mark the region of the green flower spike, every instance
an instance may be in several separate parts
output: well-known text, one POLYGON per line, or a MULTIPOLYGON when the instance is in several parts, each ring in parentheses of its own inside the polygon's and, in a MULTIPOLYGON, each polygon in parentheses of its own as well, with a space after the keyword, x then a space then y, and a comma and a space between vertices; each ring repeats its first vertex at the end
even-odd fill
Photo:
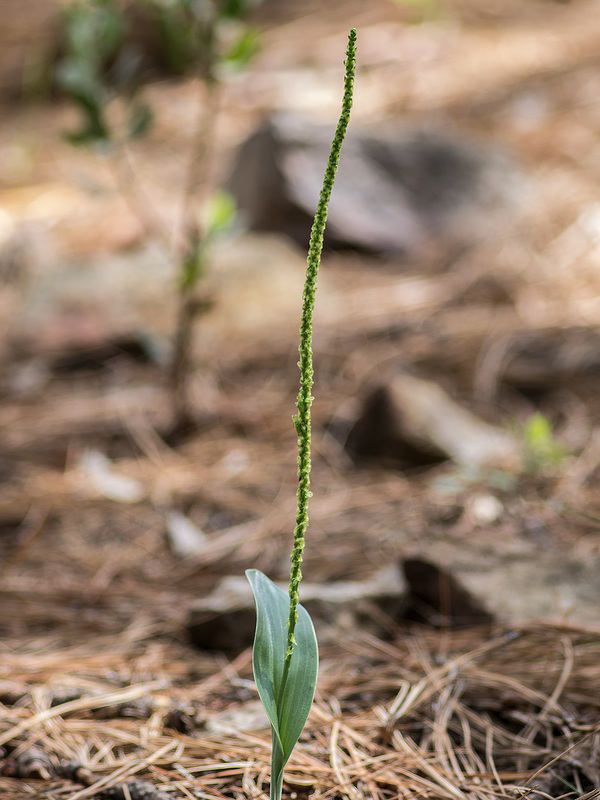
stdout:
POLYGON ((308 526, 308 503, 310 496, 311 442, 311 413, 313 377, 312 330, 317 277, 321 257, 328 206, 352 105, 356 47, 356 30, 352 29, 349 36, 345 65, 344 93, 341 113, 333 141, 310 237, 300 331, 300 386, 294 423, 298 436, 298 503, 291 561, 289 595, 284 592, 259 570, 246 570, 254 594, 257 616, 253 656, 254 674, 260 698, 271 723, 272 747, 270 800, 281 800, 284 768, 307 720, 315 693, 318 669, 318 647, 313 625, 308 613, 299 603, 299 587, 306 530, 308 526))

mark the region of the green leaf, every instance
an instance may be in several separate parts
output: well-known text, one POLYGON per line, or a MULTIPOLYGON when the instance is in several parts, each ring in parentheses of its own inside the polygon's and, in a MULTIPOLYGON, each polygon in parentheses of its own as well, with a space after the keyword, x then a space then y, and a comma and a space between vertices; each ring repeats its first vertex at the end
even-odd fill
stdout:
POLYGON ((250 63, 259 51, 261 42, 259 31, 255 27, 244 26, 238 34, 223 57, 223 64, 232 71, 240 72, 247 68, 250 63))
POLYGON ((525 458, 525 467, 528 471, 535 472, 546 468, 560 465, 568 456, 568 450, 560 441, 555 438, 550 421, 546 416, 539 412, 534 412, 523 426, 523 435, 526 447, 525 458))
POLYGON ((295 630, 295 644, 287 678, 284 682, 284 667, 287 644, 287 622, 289 614, 289 597, 259 570, 247 570, 246 574, 254 594, 257 616, 253 656, 254 675, 260 698, 271 724, 273 743, 271 780, 276 790, 270 797, 280 797, 284 767, 305 725, 313 700, 316 686, 318 667, 318 647, 314 629, 309 613, 298 604, 298 619, 295 630))
POLYGON ((80 109, 84 118, 81 129, 66 135, 72 143, 106 143, 111 138, 105 114, 109 93, 104 74, 107 66, 114 58, 125 37, 127 27, 123 13, 117 6, 115 0, 90 0, 75 2, 75 0, 64 11, 65 55, 56 69, 56 81, 62 89, 80 109))
POLYGON ((553 434, 551 425, 547 417, 537 411, 529 417, 524 426, 524 432, 526 441, 533 450, 545 450, 549 448, 553 441, 553 434))
POLYGON ((59 67, 57 71, 57 79, 62 89, 67 93, 82 112, 84 119, 81 130, 67 135, 70 140, 77 143, 96 141, 106 141, 111 137, 105 117, 106 98, 104 87, 97 79, 89 64, 73 59, 66 59, 59 67))
POLYGON ((71 56, 100 65, 104 60, 113 56, 118 48, 123 43, 127 28, 123 14, 116 6, 114 2, 101 2, 97 0, 88 0, 88 2, 74 2, 65 9, 64 20, 68 51, 71 56))
POLYGON ((181 289, 185 291, 192 289, 206 272, 207 264, 206 241, 201 240, 196 229, 190 235, 188 246, 181 268, 181 289))
POLYGON ((216 191, 208 198, 205 209, 205 231, 207 237, 213 237, 224 234, 231 230, 235 222, 237 210, 235 200, 229 193, 222 191, 216 191))

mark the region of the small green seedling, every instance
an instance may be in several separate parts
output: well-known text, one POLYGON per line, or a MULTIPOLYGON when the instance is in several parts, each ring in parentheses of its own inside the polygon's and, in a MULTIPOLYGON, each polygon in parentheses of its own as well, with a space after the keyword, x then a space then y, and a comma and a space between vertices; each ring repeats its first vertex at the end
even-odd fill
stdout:
POLYGON ((352 105, 356 44, 356 30, 352 29, 349 36, 345 65, 345 78, 342 111, 334 137, 311 233, 307 263, 300 332, 300 388, 294 422, 298 437, 298 504, 291 562, 289 595, 277 587, 271 580, 258 570, 246 570, 254 594, 257 616, 253 656, 254 674, 260 698, 271 724, 272 746, 270 800, 281 799, 284 768, 307 720, 315 693, 318 668, 318 648, 314 628, 309 614, 299 603, 298 589, 301 578, 301 565, 308 519, 308 501, 310 496, 311 442, 311 414, 313 375, 312 346, 312 325, 318 269, 320 264, 328 206, 352 105))
POLYGON ((221 96, 226 77, 246 68, 259 48, 260 38, 256 29, 243 21, 262 0, 137 0, 171 72, 178 74, 193 74, 203 84, 205 96, 182 185, 181 212, 174 230, 143 198, 136 188, 141 176, 132 169, 130 150, 133 140, 149 132, 155 111, 142 98, 141 89, 147 75, 142 51, 138 52, 134 39, 129 40, 131 21, 122 0, 70 0, 64 11, 65 54, 56 71, 57 83, 83 115, 80 127, 67 135, 73 144, 93 145, 106 156, 121 190, 135 210, 149 237, 159 242, 178 267, 178 309, 168 376, 172 405, 174 429, 183 428, 194 419, 190 383, 193 372, 193 334, 195 322, 210 303, 197 295, 196 289, 208 271, 211 248, 215 241, 232 227, 236 212, 233 200, 222 192, 209 190, 221 96))
POLYGON ((539 412, 535 412, 527 420, 523 426, 522 433, 525 447, 524 464, 525 470, 531 474, 536 474, 555 469, 563 463, 568 456, 568 450, 554 435, 550 421, 545 415, 539 412))

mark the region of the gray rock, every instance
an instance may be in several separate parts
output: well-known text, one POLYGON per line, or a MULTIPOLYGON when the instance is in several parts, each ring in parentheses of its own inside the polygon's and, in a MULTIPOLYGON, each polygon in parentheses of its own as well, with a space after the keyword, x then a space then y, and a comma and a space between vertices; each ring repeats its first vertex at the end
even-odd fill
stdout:
MULTIPOLYGON (((301 602, 313 619, 320 643, 331 641, 342 631, 362 629, 380 636, 400 615, 403 607, 404 582, 399 569, 395 566, 379 572, 370 579, 363 581, 335 582, 321 585, 302 582, 301 591, 301 602)), ((222 580, 211 595, 196 602, 189 611, 187 627, 192 642, 201 649, 237 653, 252 645, 255 628, 255 614, 253 597, 248 581, 243 576, 231 576, 222 580)), ((287 584, 280 584, 280 588, 287 592, 287 584)))
POLYGON ((439 385, 402 372, 396 372, 380 377, 366 393, 359 411, 346 439, 346 448, 352 456, 358 459, 374 459, 395 467, 403 468, 431 464, 450 459, 462 465, 517 465, 520 460, 518 444, 507 432, 485 422, 459 404, 439 385))
MULTIPOLYGON (((402 570, 395 565, 378 571, 369 579, 362 581, 342 581, 325 584, 302 583, 301 602, 312 617, 320 645, 335 641, 342 634, 351 635, 359 630, 384 639, 388 636, 395 625, 414 622, 440 627, 462 627, 492 623, 493 617, 482 604, 453 574, 422 558, 415 557, 402 561, 402 570)), ((255 629, 255 614, 253 597, 247 580, 241 576, 230 576, 221 581, 210 596, 198 600, 190 609, 187 627, 192 642, 201 649, 236 654, 253 645, 255 629)), ((287 592, 287 584, 280 583, 280 588, 287 592)))
POLYGON ((428 624, 434 627, 449 627, 456 628, 491 624, 495 618, 483 605, 453 574, 424 558, 411 558, 403 560, 402 567, 408 587, 404 617, 407 621, 412 621, 428 624))
MULTIPOLYGON (((395 125, 377 131, 352 129, 345 141, 328 216, 327 243, 333 247, 351 247, 376 252, 415 253, 433 239, 465 245, 489 236, 513 218, 526 193, 525 180, 509 157, 492 146, 479 143, 459 134, 436 130, 412 130, 395 125)), ((267 120, 239 149, 227 187, 235 198, 243 220, 250 229, 282 232, 306 247, 331 142, 333 128, 309 123, 292 115, 276 115, 267 120)))

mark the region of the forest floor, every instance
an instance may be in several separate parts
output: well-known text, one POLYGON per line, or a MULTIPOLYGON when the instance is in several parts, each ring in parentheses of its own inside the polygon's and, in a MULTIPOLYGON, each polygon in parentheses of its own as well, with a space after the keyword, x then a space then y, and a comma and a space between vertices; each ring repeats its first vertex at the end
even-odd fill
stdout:
MULTIPOLYGON (((382 2, 321 4, 265 22, 263 50, 247 74, 228 83, 222 103, 214 179, 225 173, 232 153, 268 109, 294 110, 324 121, 336 120, 346 34, 352 24, 359 32, 359 68, 353 121, 360 125, 380 120, 452 126, 514 153, 528 182, 528 194, 515 223, 457 253, 437 248, 407 259, 326 252, 316 313, 313 494, 303 573, 312 584, 367 580, 407 558, 426 558, 459 578, 496 617, 492 626, 459 631, 411 627, 389 618, 384 636, 352 625, 325 639, 316 703, 285 780, 285 794, 293 798, 482 798, 497 796, 598 797, 600 733, 600 335, 600 21, 591 0, 488 3, 483 0, 457 0, 426 24, 408 25, 398 5, 382 2), (383 462, 352 462, 340 436, 378 370, 404 369, 441 386, 466 409, 514 434, 526 454, 521 464, 474 470, 451 461, 399 470, 383 462), (523 431, 535 411, 550 423, 558 449, 540 454, 523 431)), ((137 776, 174 797, 263 797, 268 784, 269 734, 257 705, 248 647, 233 656, 197 650, 190 644, 187 621, 194 602, 212 592, 221 580, 252 567, 285 581, 295 511, 296 439, 292 421, 297 391, 297 329, 304 254, 277 235, 250 235, 218 245, 214 258, 232 278, 214 287, 216 306, 198 321, 193 392, 198 425, 178 436, 168 435, 172 416, 163 360, 176 314, 173 268, 149 233, 156 212, 171 226, 181 210, 179 189, 196 128, 201 89, 189 81, 147 87, 158 116, 150 137, 135 145, 126 164, 70 147, 61 137, 76 121, 74 111, 61 103, 14 106, 0 118, 0 235, 4 244, 0 293, 3 373, 0 401, 0 760, 0 794, 8 800, 40 797, 81 799, 137 776), (206 534, 206 545, 190 559, 175 555, 169 536, 174 511, 206 534), (67 760, 85 765, 103 784, 74 773, 75 783, 56 771, 67 760)))

